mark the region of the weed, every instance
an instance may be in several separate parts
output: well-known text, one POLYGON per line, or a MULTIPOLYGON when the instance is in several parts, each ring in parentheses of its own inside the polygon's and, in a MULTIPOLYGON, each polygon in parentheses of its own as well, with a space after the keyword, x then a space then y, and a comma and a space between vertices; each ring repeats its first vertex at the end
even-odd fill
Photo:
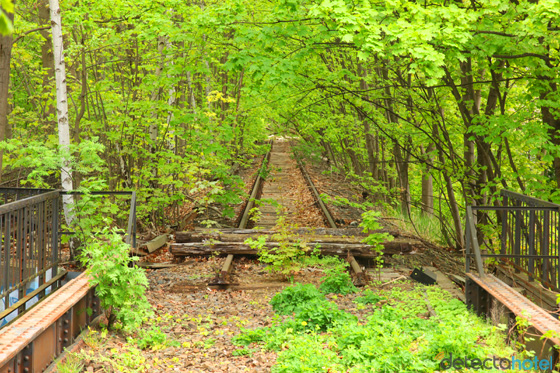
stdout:
POLYGON ((444 245, 448 244, 443 237, 446 237, 445 231, 442 231, 442 227, 453 223, 448 221, 449 217, 437 217, 434 215, 427 214, 420 209, 416 208, 412 208, 410 216, 405 212, 399 209, 396 210, 389 208, 386 210, 393 219, 392 222, 397 225, 399 229, 413 233, 431 242, 435 242, 444 245))
POLYGON ((297 308, 304 304, 314 300, 325 300, 324 294, 320 293, 314 285, 310 284, 306 284, 296 283, 295 285, 287 287, 283 291, 276 294, 269 303, 273 306, 273 310, 279 314, 286 315, 290 314, 296 311, 297 308))
POLYGON ((359 323, 356 317, 340 309, 334 304, 318 296, 309 285, 297 285, 276 295, 276 299, 289 300, 278 304, 287 304, 295 316, 284 318, 276 315, 271 327, 253 330, 246 329, 233 340, 244 344, 261 343, 264 349, 278 351, 277 363, 273 368, 272 372, 347 372, 426 373, 438 370, 441 356, 452 354, 469 358, 485 358, 492 355, 501 357, 510 356, 514 351, 505 345, 502 337, 496 330, 468 311, 466 306, 441 289, 418 286, 414 289, 405 291, 393 289, 376 294, 368 289, 356 301, 368 304, 387 298, 395 299, 372 312, 365 324, 359 323), (419 317, 426 312, 426 296, 438 316, 436 320, 419 317), (314 294, 297 306, 290 301, 303 298, 293 294, 314 294))
MULTIPOLYGON (((367 244, 372 246, 372 250, 378 254, 376 258, 376 265, 378 269, 378 275, 380 280, 381 270, 384 262, 383 257, 383 247, 382 242, 390 241, 394 238, 392 236, 386 233, 371 233, 362 241, 367 244)), ((360 225, 365 233, 381 229, 382 227, 377 220, 380 215, 380 213, 376 211, 367 211, 362 214, 362 221, 360 225)))
POLYGON ((363 295, 355 299, 354 302, 361 304, 375 304, 386 298, 374 293, 371 289, 366 289, 363 293, 363 295))
POLYGON ((159 327, 152 326, 152 328, 147 330, 139 330, 138 336, 136 340, 130 339, 131 343, 135 341, 138 347, 143 350, 149 348, 158 349, 173 345, 179 345, 178 342, 173 341, 169 340, 166 334, 159 329, 159 327))
POLYGON ((206 349, 208 349, 214 346, 216 342, 216 339, 212 338, 209 338, 204 341, 204 346, 202 346, 206 349))
POLYGON ((344 295, 356 292, 357 288, 353 285, 351 275, 346 271, 345 267, 349 265, 339 260, 340 264, 332 268, 328 268, 324 270, 326 276, 320 286, 320 290, 324 293, 328 294, 329 293, 340 294, 344 295))
MULTIPOLYGON (((116 321, 120 321, 125 330, 132 330, 140 325, 144 319, 153 313, 152 308, 145 296, 145 292, 148 281, 143 270, 135 266, 129 266, 130 261, 129 254, 130 246, 124 243, 118 234, 106 228, 100 233, 104 240, 97 239, 90 243, 81 258, 82 262, 87 265, 91 286, 97 286, 96 292, 101 301, 101 306, 105 311, 109 330, 116 321)), ((132 260, 139 260, 135 256, 132 260)))
POLYGON ((267 270, 282 274, 286 277, 292 276, 294 272, 300 271, 302 264, 302 259, 310 249, 307 245, 305 241, 300 239, 296 242, 291 242, 288 238, 292 235, 291 230, 297 227, 287 223, 286 218, 286 209, 279 205, 278 209, 279 213, 279 217, 277 221, 278 233, 272 236, 273 240, 278 243, 278 246, 270 250, 266 245, 265 237, 261 236, 256 240, 249 238, 245 241, 250 247, 257 250, 260 261, 269 264, 267 270))
POLYGON ((339 309, 335 303, 323 300, 314 300, 302 304, 296 311, 295 318, 297 329, 309 330, 324 331, 332 327, 337 323, 352 322, 357 321, 356 317, 346 312, 339 309))
POLYGON ((232 338, 232 342, 236 345, 246 346, 252 343, 256 342, 260 342, 264 340, 266 335, 266 329, 247 329, 241 328, 242 333, 232 338))
POLYGON ((69 353, 68 354, 65 360, 56 366, 56 371, 60 373, 78 373, 83 371, 84 365, 81 361, 80 355, 69 353))
POLYGON ((339 364, 340 358, 337 353, 329 349, 324 348, 325 337, 314 334, 304 334, 289 342, 288 349, 281 352, 278 356, 276 365, 272 368, 272 372, 277 373, 320 372, 341 372, 346 370, 339 364))
POLYGON ((232 356, 252 356, 255 350, 251 349, 244 348, 242 349, 235 350, 232 352, 232 356))

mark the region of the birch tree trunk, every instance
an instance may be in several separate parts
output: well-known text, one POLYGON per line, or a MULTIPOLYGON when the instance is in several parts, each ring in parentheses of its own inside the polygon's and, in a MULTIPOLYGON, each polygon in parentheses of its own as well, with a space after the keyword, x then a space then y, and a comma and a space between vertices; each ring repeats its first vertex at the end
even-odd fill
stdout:
MULTIPOLYGON (((61 20, 61 11, 58 0, 49 0, 51 19, 53 42, 54 63, 57 103, 57 120, 58 126, 59 144, 62 156, 61 179, 62 189, 68 191, 73 189, 72 172, 70 161, 70 132, 68 116, 67 87, 63 43, 61 20)), ((63 207, 66 222, 69 226, 74 219, 72 211, 73 197, 70 195, 63 195, 63 207)))

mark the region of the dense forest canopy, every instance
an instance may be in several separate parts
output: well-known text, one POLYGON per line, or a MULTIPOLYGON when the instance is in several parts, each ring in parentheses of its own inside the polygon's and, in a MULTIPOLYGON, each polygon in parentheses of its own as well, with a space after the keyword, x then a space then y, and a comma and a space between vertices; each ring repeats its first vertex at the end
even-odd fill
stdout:
MULTIPOLYGON (((61 0, 74 188, 137 189, 141 195, 140 215, 163 219, 165 208, 200 190, 210 191, 210 199, 227 205, 242 199, 238 177, 231 170, 263 152, 268 134, 299 135, 303 151, 328 159, 334 171, 342 171, 368 191, 372 199, 409 213, 420 210, 439 219, 451 245, 462 246, 462 215, 465 204, 495 204, 503 187, 560 203, 560 121, 559 64, 560 0, 369 1, 365 0, 240 0, 200 1, 150 0, 75 1, 61 0)), ((54 185, 61 161, 57 132, 54 62, 49 5, 47 0, 16 0, 13 35, 1 37, 0 71, 0 140, 7 140, 3 146, 2 183, 29 173, 27 185, 54 185)))

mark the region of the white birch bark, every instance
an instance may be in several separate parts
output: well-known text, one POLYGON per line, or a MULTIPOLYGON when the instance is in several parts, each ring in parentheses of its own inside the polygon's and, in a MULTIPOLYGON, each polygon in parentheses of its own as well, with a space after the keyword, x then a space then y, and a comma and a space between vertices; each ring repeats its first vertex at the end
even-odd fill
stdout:
MULTIPOLYGON (((59 142, 60 149, 63 156, 61 171, 61 182, 63 190, 68 191, 73 189, 72 172, 70 162, 70 133, 68 115, 67 91, 63 41, 61 18, 61 11, 58 0, 49 0, 52 30, 55 74, 57 105, 57 115, 59 142)), ((73 197, 70 195, 63 195, 63 206, 66 223, 70 224, 74 218, 72 211, 73 197)))

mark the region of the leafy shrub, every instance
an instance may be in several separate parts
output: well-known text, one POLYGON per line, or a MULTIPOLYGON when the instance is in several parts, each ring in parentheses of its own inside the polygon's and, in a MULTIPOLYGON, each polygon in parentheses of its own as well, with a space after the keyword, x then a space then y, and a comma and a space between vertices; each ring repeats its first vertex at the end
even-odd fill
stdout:
MULTIPOLYGON (((129 266, 131 259, 129 255, 130 246, 122 242, 122 237, 116 233, 105 228, 98 237, 90 241, 82 254, 81 260, 86 265, 92 287, 97 285, 96 292, 100 299, 102 309, 104 309, 108 322, 108 328, 112 327, 115 321, 121 322, 124 330, 131 330, 141 325, 143 319, 151 315, 153 311, 145 295, 146 287, 148 283, 144 270, 135 266, 129 266)), ((136 256, 131 260, 139 260, 136 256)))
POLYGON ((334 266, 336 267, 324 269, 326 276, 320 286, 320 290, 324 293, 328 294, 329 293, 341 294, 345 295, 347 294, 356 292, 357 288, 353 285, 351 276, 346 270, 344 266, 334 266))
POLYGON ((375 304, 382 300, 386 299, 385 298, 381 296, 374 293, 371 289, 368 289, 364 291, 362 296, 358 297, 354 300, 354 302, 362 304, 375 304))
POLYGON ((295 317, 296 325, 301 329, 325 331, 336 324, 338 322, 356 322, 356 317, 346 312, 339 309, 335 303, 324 300, 320 300, 316 299, 302 304, 296 311, 295 317))
POLYGON ((296 283, 295 285, 287 287, 281 292, 275 295, 270 302, 275 312, 279 314, 286 315, 293 313, 300 307, 309 301, 318 300, 325 300, 324 296, 313 284, 306 284, 296 283))
POLYGON ((339 364, 340 358, 336 352, 324 348, 322 337, 314 334, 304 334, 292 340, 289 344, 289 348, 279 353, 276 365, 272 368, 272 372, 277 373, 320 372, 340 372, 347 371, 339 364))
POLYGON ((232 338, 232 343, 236 345, 246 346, 254 342, 260 342, 264 340, 266 335, 266 329, 244 329, 243 327, 241 334, 237 335, 232 338))

